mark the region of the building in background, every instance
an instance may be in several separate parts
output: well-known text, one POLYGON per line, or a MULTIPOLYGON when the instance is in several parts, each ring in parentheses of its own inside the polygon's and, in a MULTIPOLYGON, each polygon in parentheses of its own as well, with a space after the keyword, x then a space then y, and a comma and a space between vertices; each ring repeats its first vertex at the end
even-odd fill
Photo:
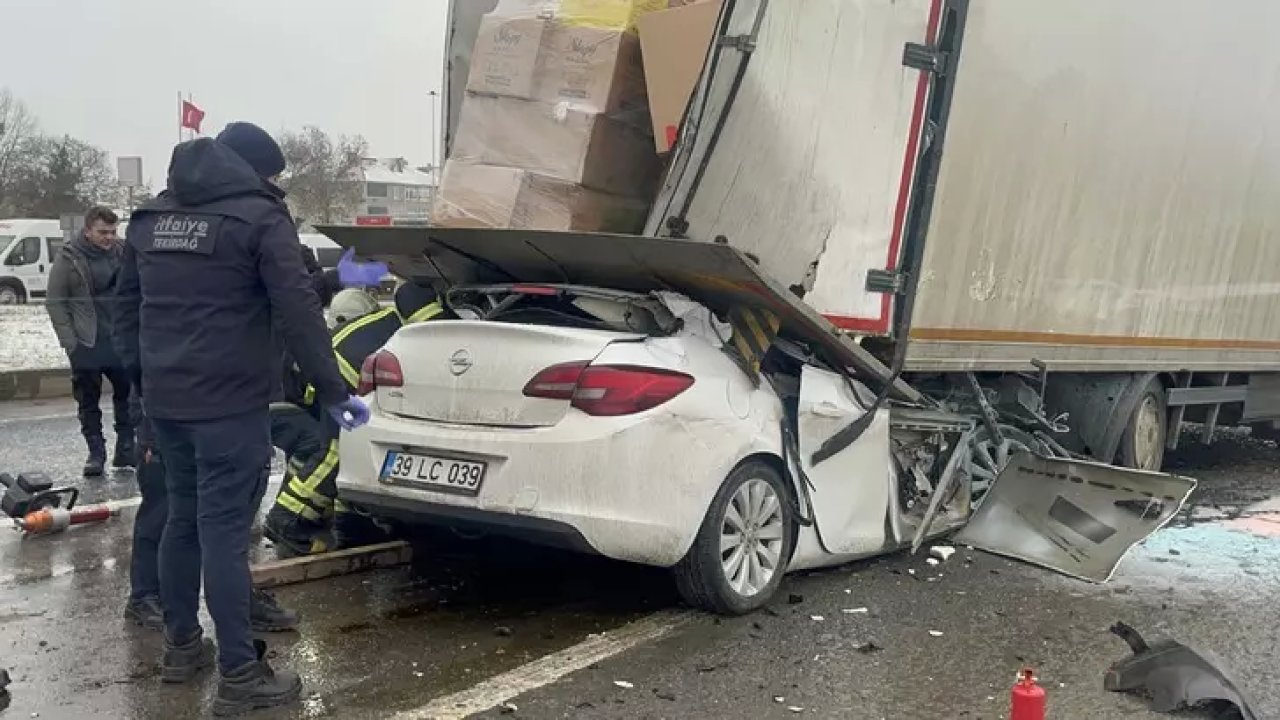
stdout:
POLYGON ((412 168, 404 158, 385 159, 365 158, 362 166, 364 189, 356 220, 362 224, 418 224, 427 222, 436 184, 431 168, 412 168))

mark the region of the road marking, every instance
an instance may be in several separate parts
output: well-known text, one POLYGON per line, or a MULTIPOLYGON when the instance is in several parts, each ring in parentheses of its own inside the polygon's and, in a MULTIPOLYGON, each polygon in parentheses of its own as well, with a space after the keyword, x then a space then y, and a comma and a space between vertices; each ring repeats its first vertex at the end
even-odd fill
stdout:
POLYGON ((592 636, 580 643, 484 681, 466 690, 435 699, 423 707, 395 714, 391 720, 458 720, 491 709, 524 693, 551 684, 572 673, 643 644, 659 640, 686 624, 699 613, 690 611, 667 611, 653 614, 613 630, 592 636))

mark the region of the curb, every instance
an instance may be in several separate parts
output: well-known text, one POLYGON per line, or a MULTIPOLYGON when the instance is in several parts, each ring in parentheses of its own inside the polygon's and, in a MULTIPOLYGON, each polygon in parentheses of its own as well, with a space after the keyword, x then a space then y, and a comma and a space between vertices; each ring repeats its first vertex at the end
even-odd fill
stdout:
POLYGON ((72 395, 69 369, 63 368, 50 369, 11 371, 0 372, 0 401, 19 400, 52 399, 68 397, 72 395))

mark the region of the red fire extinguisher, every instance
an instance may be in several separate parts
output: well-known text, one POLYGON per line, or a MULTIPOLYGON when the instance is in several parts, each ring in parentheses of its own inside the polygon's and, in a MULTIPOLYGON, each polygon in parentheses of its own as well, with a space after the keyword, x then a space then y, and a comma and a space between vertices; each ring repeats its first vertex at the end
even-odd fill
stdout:
POLYGON ((1033 669, 1024 669, 1014 686, 1011 693, 1011 703, 1010 720, 1046 720, 1046 694, 1044 689, 1037 684, 1033 669))

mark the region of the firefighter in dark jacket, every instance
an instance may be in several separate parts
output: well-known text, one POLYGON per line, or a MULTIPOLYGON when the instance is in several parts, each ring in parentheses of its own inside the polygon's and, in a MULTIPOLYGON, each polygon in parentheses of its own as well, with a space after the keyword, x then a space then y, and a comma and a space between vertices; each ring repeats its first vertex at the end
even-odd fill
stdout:
MULTIPOLYGON (((264 535, 275 543, 280 556, 289 556, 327 551, 380 540, 381 529, 370 519, 337 498, 338 434, 336 426, 314 408, 314 387, 306 381, 306 373, 294 371, 285 382, 286 402, 272 404, 272 442, 287 455, 286 473, 275 502, 267 514, 263 527, 264 535)), ((329 313, 334 322, 332 341, 333 353, 350 392, 355 392, 360 382, 360 368, 366 358, 378 350, 404 325, 440 317, 445 313, 433 289, 406 282, 396 289, 394 307, 382 308, 366 292, 350 287, 334 297, 329 313)))
POLYGON ((212 660, 214 644, 204 638, 198 617, 202 569, 206 603, 215 624, 220 681, 214 702, 214 714, 225 715, 297 701, 302 685, 297 673, 273 670, 265 661, 265 644, 253 639, 250 620, 251 586, 248 564, 249 531, 267 478, 263 470, 271 456, 269 404, 278 379, 279 358, 273 338, 276 332, 313 381, 317 403, 341 426, 355 427, 368 420, 368 408, 349 394, 330 351, 319 300, 301 259, 296 229, 274 179, 285 169, 281 148, 264 130, 248 123, 232 123, 215 140, 204 138, 177 145, 172 155, 166 192, 134 213, 129 226, 117 290, 121 300, 116 328, 122 362, 141 383, 144 410, 152 423, 165 468, 169 513, 160 548, 160 585, 166 625, 162 680, 187 682, 212 660))

